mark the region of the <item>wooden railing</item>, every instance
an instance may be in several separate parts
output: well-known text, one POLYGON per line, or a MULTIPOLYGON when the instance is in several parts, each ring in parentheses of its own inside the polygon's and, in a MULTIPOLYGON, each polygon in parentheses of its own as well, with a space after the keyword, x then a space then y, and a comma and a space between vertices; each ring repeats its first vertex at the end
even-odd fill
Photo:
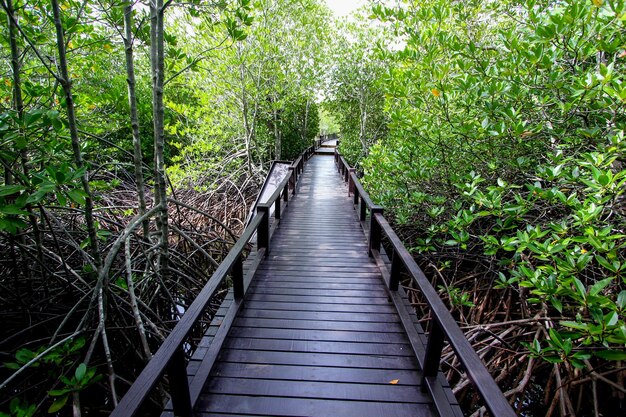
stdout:
POLYGON ((131 417, 137 414, 166 373, 169 379, 170 395, 175 415, 183 417, 191 416, 193 407, 199 396, 206 378, 209 374, 237 313, 242 305, 246 290, 245 283, 254 273, 262 259, 269 254, 272 230, 277 226, 276 221, 270 229, 270 208, 274 204, 274 216, 278 221, 281 217, 281 205, 288 205, 290 190, 295 194, 299 180, 307 160, 314 154, 315 144, 305 150, 289 167, 290 172, 280 184, 267 202, 258 205, 257 212, 246 229, 198 295, 111 414, 112 417, 131 417), (203 362, 203 366, 190 385, 187 377, 184 347, 193 329, 205 313, 215 293, 222 285, 228 275, 232 278, 234 300, 215 335, 203 362), (256 232, 257 240, 257 255, 244 278, 243 263, 243 253, 249 242, 256 232))
POLYGON ((390 298, 398 310, 402 322, 423 372, 422 389, 430 391, 440 415, 445 416, 453 415, 450 404, 441 390, 441 384, 437 382, 442 351, 446 339, 465 369, 467 375, 482 398, 486 409, 495 417, 512 417, 516 415, 498 386, 465 336, 433 287, 383 215, 383 207, 374 204, 358 179, 355 171, 336 150, 335 159, 338 169, 348 186, 348 192, 353 195, 354 204, 368 237, 368 249, 370 254, 376 261, 382 272, 386 282, 390 298), (413 322, 399 293, 400 274, 404 271, 420 292, 431 313, 430 331, 425 341, 413 322), (389 243, 385 246, 392 249, 389 257, 380 243, 383 238, 389 243), (369 211, 369 223, 365 222, 369 211))
POLYGON ((332 140, 338 140, 338 136, 335 132, 334 134, 324 135, 320 135, 315 141, 315 149, 317 149, 321 147, 325 142, 332 140))

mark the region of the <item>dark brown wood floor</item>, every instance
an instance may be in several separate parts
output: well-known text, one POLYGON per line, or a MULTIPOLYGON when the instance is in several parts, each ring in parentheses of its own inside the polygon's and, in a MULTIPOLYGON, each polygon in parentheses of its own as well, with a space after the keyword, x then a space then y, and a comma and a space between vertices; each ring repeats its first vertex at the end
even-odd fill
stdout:
POLYGON ((315 416, 436 416, 431 399, 419 389, 420 376, 417 363, 393 305, 389 303, 379 269, 367 255, 366 242, 344 184, 336 170, 332 156, 316 155, 308 163, 299 189, 272 239, 270 255, 260 266, 247 294, 244 307, 237 317, 196 407, 196 415, 315 416))

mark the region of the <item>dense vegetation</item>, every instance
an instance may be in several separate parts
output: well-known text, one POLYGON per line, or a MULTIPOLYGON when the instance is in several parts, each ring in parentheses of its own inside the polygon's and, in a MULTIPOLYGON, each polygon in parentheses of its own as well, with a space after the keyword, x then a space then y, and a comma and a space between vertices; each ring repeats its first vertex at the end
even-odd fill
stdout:
POLYGON ((0 275, 2 328, 0 342, 2 369, 0 415, 98 415, 112 408, 209 277, 239 234, 271 159, 292 158, 312 143, 318 132, 319 115, 315 97, 325 66, 321 51, 328 35, 325 24, 331 13, 315 1, 261 0, 128 3, 124 1, 42 1, 2 0, 0 111, 0 275))
MULTIPOLYGON (((376 52, 352 67, 351 75, 367 72, 371 77, 355 77, 340 89, 371 92, 367 100, 338 92, 334 106, 342 118, 358 118, 366 104, 371 124, 359 126, 344 124, 342 150, 357 164, 374 199, 391 212, 407 243, 445 296, 476 347, 518 409, 535 408, 536 415, 607 415, 624 412, 626 341, 626 166, 624 61, 626 57, 625 5, 623 1, 444 1, 439 0, 398 2, 396 6, 375 5, 370 12, 378 23, 382 39, 376 52), (375 144, 363 143, 363 137, 375 144)), ((454 390, 459 394, 467 382, 451 362, 448 376, 461 381, 454 390)))
MULTIPOLYGON (((0 61, 0 254, 0 363, 0 415, 92 415, 110 411, 237 238, 270 160, 294 158, 316 135, 341 129, 341 151, 357 169, 373 198, 384 207, 407 244, 439 290, 503 390, 523 416, 593 416, 621 414, 626 408, 626 164, 624 64, 626 60, 626 6, 624 0, 416 0, 373 2, 351 19, 336 20, 320 0, 251 0, 166 2, 1 0, 0 61)), ((457 393, 480 416, 466 379, 450 354, 442 364, 457 393)))

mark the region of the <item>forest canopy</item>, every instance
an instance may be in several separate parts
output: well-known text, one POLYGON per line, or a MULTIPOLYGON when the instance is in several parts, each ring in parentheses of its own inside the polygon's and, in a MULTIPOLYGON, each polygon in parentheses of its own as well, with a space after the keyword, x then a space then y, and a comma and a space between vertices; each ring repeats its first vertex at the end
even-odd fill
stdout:
MULTIPOLYGON (((335 87, 340 92, 333 103, 339 120, 352 120, 342 124, 341 151, 363 172, 362 180, 372 197, 391 214, 407 245, 436 283, 508 396, 523 415, 605 415, 624 409, 625 312, 626 304, 626 177, 624 128, 626 89, 624 83, 626 9, 623 1, 453 1, 425 0, 372 5, 369 15, 381 29, 381 40, 367 58, 334 75, 335 87)), ((447 376, 463 385, 466 380, 452 361, 447 376)))
MULTIPOLYGON (((91 415, 112 409, 236 241, 272 160, 293 160, 321 134, 341 132, 339 150, 355 168, 367 190, 385 212, 450 309, 511 403, 522 416, 600 416, 626 409, 626 204, 625 117, 626 7, 624 0, 408 0, 371 1, 349 17, 337 18, 322 0, 137 1, 0 0, 0 254, 0 312, 3 322, 0 340, 0 416, 91 415)), ((442 368, 468 411, 482 412, 454 358, 444 355, 442 368)), ((410 294, 419 311, 419 293, 410 294)))

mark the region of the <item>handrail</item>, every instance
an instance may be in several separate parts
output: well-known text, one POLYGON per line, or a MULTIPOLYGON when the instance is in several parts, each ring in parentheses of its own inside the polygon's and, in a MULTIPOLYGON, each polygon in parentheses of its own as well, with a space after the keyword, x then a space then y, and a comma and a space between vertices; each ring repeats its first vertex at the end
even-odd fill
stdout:
POLYGON ((170 393, 175 415, 180 416, 191 416, 197 393, 190 391, 186 370, 186 362, 183 346, 192 330, 205 312, 216 291, 219 289, 229 272, 232 276, 234 296, 238 306, 245 295, 242 254, 253 235, 257 232, 257 247, 260 254, 267 256, 270 248, 269 209, 273 203, 275 207, 274 213, 277 220, 281 218, 281 197, 284 202, 288 203, 290 184, 295 195, 299 175, 303 172, 304 164, 314 153, 314 145, 308 148, 293 162, 289 172, 266 203, 257 206, 257 212, 247 227, 182 317, 110 415, 112 417, 131 417, 137 414, 145 401, 153 391, 167 371, 170 381, 170 393))
MULTIPOLYGON (((422 389, 433 390, 439 369, 444 340, 447 340, 463 366, 470 380, 479 393, 491 415, 501 417, 512 417, 517 416, 492 377, 433 287, 383 215, 383 208, 373 203, 370 197, 361 184, 354 171, 336 149, 335 159, 338 169, 349 186, 349 193, 353 193, 353 202, 359 209, 359 221, 366 222, 366 208, 370 213, 368 245, 370 255, 376 259, 379 266, 385 266, 385 274, 388 278, 388 288, 392 296, 398 292, 401 266, 406 271, 421 293, 431 311, 432 316, 431 325, 425 352, 421 349, 414 349, 423 371, 422 389), (381 238, 384 234, 392 246, 391 263, 390 269, 383 264, 382 257, 381 238)), ((414 325, 403 321, 405 327, 414 325)), ((403 305, 396 306, 404 309, 403 305)))
POLYGON ((317 149, 321 147, 325 142, 332 140, 338 140, 338 135, 335 133, 327 135, 320 135, 315 141, 315 149, 317 149))

